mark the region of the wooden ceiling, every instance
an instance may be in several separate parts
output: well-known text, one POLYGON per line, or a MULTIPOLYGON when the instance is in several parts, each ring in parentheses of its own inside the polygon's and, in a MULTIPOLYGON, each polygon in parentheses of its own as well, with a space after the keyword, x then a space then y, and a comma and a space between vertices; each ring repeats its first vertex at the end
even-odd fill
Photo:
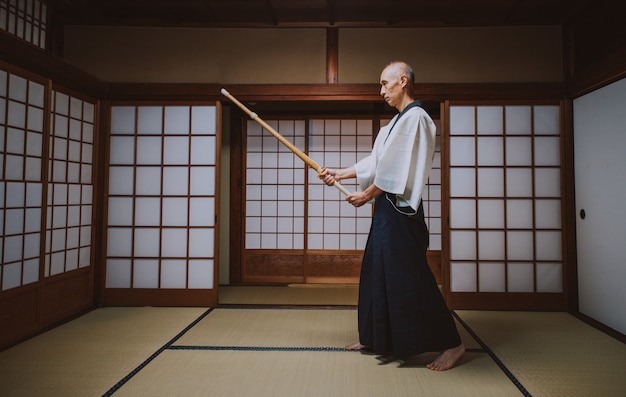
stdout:
POLYGON ((168 0, 47 0, 56 20, 68 25, 154 26, 173 27, 327 27, 459 27, 537 25, 565 25, 571 19, 584 14, 587 9, 600 0, 168 0))

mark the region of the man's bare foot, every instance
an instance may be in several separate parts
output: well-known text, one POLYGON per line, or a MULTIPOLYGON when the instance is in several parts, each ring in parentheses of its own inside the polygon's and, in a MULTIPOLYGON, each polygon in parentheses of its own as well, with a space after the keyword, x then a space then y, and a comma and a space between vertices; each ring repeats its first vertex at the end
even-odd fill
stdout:
POLYGON ((462 342, 459 346, 443 351, 434 361, 426 365, 429 369, 437 371, 443 371, 452 368, 464 353, 465 349, 462 342))
POLYGON ((356 342, 345 347, 345 350, 366 350, 370 348, 366 346, 365 346, 358 342, 356 342))

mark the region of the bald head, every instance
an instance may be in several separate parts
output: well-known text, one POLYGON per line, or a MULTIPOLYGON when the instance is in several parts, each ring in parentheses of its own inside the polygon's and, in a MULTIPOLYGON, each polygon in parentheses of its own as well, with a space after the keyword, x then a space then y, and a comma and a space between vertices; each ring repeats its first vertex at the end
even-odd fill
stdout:
POLYGON ((409 103, 413 101, 413 92, 414 72, 410 65, 401 61, 394 61, 387 65, 381 74, 381 81, 380 79, 381 89, 380 94, 388 104, 397 108, 400 112, 409 103))
POLYGON ((408 88, 409 92, 413 92, 414 78, 414 72, 411 66, 405 62, 401 61, 393 61, 387 65, 385 69, 389 68, 396 77, 399 78, 402 76, 406 76, 406 88, 408 88))

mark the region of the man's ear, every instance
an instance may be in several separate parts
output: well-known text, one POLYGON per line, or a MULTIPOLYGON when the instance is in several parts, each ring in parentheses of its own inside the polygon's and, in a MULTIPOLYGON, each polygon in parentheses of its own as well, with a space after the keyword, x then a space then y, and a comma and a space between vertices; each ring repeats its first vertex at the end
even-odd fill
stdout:
POLYGON ((403 73, 400 77, 400 80, 402 88, 405 88, 407 86, 408 82, 408 77, 404 74, 403 73))

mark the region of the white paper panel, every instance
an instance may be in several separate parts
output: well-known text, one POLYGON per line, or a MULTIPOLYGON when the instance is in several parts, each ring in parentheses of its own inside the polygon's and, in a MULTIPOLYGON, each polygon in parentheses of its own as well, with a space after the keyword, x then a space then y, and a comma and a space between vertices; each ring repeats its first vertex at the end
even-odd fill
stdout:
POLYGON ((476 111, 477 115, 478 135, 501 135, 503 132, 503 109, 499 106, 479 106, 476 111))
POLYGON ((206 137, 202 137, 196 136, 191 138, 191 165, 212 165, 216 164, 216 138, 212 136, 206 137))
POLYGON ((186 228, 167 228, 162 231, 161 241, 162 247, 161 251, 163 257, 187 257, 187 240, 188 242, 187 232, 188 232, 186 228))
POLYGON ((198 134, 215 134, 216 120, 216 110, 215 106, 193 106, 191 109, 191 133, 195 135, 198 134))
POLYGON ((34 105, 40 107, 40 108, 44 106, 45 87, 41 84, 29 80, 29 91, 28 100, 29 104, 34 105))
POLYGON ((71 249, 66 252, 65 263, 65 270, 66 272, 72 270, 74 270, 78 268, 78 249, 71 249))
POLYGON ((192 167, 190 171, 191 181, 191 185, 189 191, 189 195, 196 196, 208 195, 210 196, 215 195, 216 179, 215 173, 216 167, 192 167))
POLYGON ((109 169, 109 195, 132 195, 134 192, 134 171, 133 167, 129 167, 111 166, 109 169))
POLYGON ((137 108, 137 133, 142 135, 146 134, 155 135, 160 135, 162 131, 162 115, 163 109, 159 106, 141 106, 137 108))
POLYGON ((502 166, 504 153, 503 142, 503 138, 493 137, 486 138, 482 137, 478 139, 478 166, 502 166))
POLYGON ((106 277, 106 288, 130 288, 131 284, 131 261, 128 259, 108 259, 106 263, 107 268, 106 277))
POLYGON ((324 249, 338 249, 340 248, 339 241, 339 237, 340 235, 336 233, 330 233, 326 231, 323 235, 323 239, 324 249))
POLYGON ((28 233, 40 231, 41 227, 41 222, 42 212, 41 208, 30 208, 26 210, 25 226, 24 231, 28 233))
POLYGON ((185 198, 163 198, 162 204, 163 208, 162 209, 163 215, 162 224, 165 226, 188 226, 188 200, 185 198))
POLYGON ((474 135, 475 129, 474 107, 468 106, 455 106, 450 108, 450 135, 474 135))
POLYGON ((505 246, 505 235, 504 231, 478 231, 478 241, 479 245, 478 250, 478 257, 482 260, 505 260, 505 254, 504 250, 505 246))
POLYGON ((561 204, 560 200, 535 200, 535 224, 538 229, 561 229, 561 204))
POLYGON ((63 228, 67 226, 67 207, 65 206, 54 206, 53 209, 53 220, 52 227, 55 228, 63 228))
POLYGON ((507 267, 507 288, 509 292, 534 292, 534 277, 533 264, 528 262, 524 263, 510 262, 507 267))
POLYGON ((91 251, 89 246, 85 247, 81 247, 80 249, 79 256, 79 266, 80 268, 87 267, 91 265, 91 258, 90 260, 91 251))
POLYGON ((7 208, 16 207, 24 207, 25 201, 25 184, 21 182, 9 182, 5 185, 6 193, 6 197, 5 204, 7 208))
POLYGON ((454 137, 450 137, 450 164, 453 166, 461 166, 465 165, 467 166, 475 164, 475 139, 472 137, 456 137, 452 136, 454 137))
POLYGON ((162 164, 162 152, 161 154, 162 141, 161 137, 141 136, 137 136, 137 158, 136 165, 157 165, 162 164))
MULTIPOLYGON (((112 106, 111 109, 111 135, 120 134, 134 134, 135 130, 135 107, 131 106, 112 106)), ((113 150, 110 151, 113 153, 113 150)))
POLYGON ((131 137, 116 136, 112 136, 110 142, 110 164, 115 165, 115 164, 130 165, 134 164, 135 152, 135 139, 131 137))
POLYGON ((161 223, 161 198, 149 198, 137 197, 135 200, 135 220, 134 224, 138 226, 159 226, 161 223))
POLYGON ((160 240, 161 234, 159 228, 137 228, 134 232, 134 257, 159 257, 160 240))
POLYGON ((483 263, 479 263, 479 292, 505 292, 505 283, 506 279, 505 272, 505 264, 502 263, 481 262, 483 263))
POLYGON ((470 228, 472 229, 476 227, 476 201, 471 199, 464 200, 458 199, 450 200, 450 228, 470 228))
MULTIPOLYGON (((163 195, 187 195, 189 190, 188 181, 189 176, 188 175, 189 171, 187 167, 163 167, 163 195)), ((192 170, 192 178, 193 176, 193 168, 192 170)))
POLYGON ((9 98, 17 100, 22 102, 26 102, 27 95, 27 80, 19 76, 11 74, 9 76, 9 89, 8 93, 9 98))
POLYGON ((24 259, 39 258, 40 250, 40 243, 41 233, 34 233, 32 234, 26 234, 24 237, 24 252, 23 257, 24 259))
POLYGON ((161 288, 181 289, 186 288, 187 273, 186 260, 163 260, 161 263, 161 288))
POLYGON ((133 202, 132 198, 118 197, 109 197, 108 218, 108 225, 129 226, 132 224, 133 216, 133 202))
POLYGON ((506 125, 505 130, 507 135, 514 135, 518 134, 525 135, 530 135, 532 131, 531 128, 531 106, 505 106, 505 115, 506 125))
POLYGON ((190 108, 187 106, 167 106, 165 109, 164 134, 179 134, 188 135, 190 132, 190 108))
POLYGON ((478 227, 482 229, 505 229, 504 220, 504 200, 478 200, 478 227))
POLYGON ((136 195, 161 195, 161 167, 140 167, 142 166, 136 168, 136 176, 137 180, 136 185, 136 195))
POLYGON ((450 276, 451 280, 451 292, 473 292, 477 291, 477 284, 476 263, 472 262, 451 262, 450 266, 451 274, 450 276))
POLYGON ((537 260, 558 261, 562 260, 562 250, 561 231, 536 231, 537 249, 537 260))
POLYGON ((530 137, 506 137, 506 165, 511 166, 532 166, 532 141, 530 137))
POLYGON ((24 232, 24 209, 6 209, 5 212, 5 225, 4 234, 7 235, 16 234, 20 234, 24 232))
POLYGON ((451 251, 450 256, 451 260, 467 260, 476 259, 476 233, 472 231, 452 231, 450 235, 451 239, 451 251))
POLYGON ((6 143, 5 147, 7 153, 21 154, 21 155, 25 154, 25 132, 22 130, 13 128, 9 128, 6 135, 6 143))
POLYGON ((214 257, 214 229, 206 228, 193 228, 189 230, 189 257, 214 257))
MULTIPOLYGON (((66 231, 65 227, 60 229, 54 230, 52 231, 51 250, 52 252, 65 250, 64 249, 66 248, 65 242, 66 244, 66 231)), ((62 269, 62 264, 61 267, 62 269)))
POLYGON ((534 131, 535 135, 559 135, 559 106, 535 106, 533 109, 534 131))
POLYGON ((504 197, 504 178, 503 169, 499 168, 478 168, 478 197, 504 197))
POLYGON ((133 272, 133 288, 158 288, 159 278, 159 261, 155 259, 135 259, 133 262, 134 271, 133 272))
POLYGON ((67 223, 69 227, 81 226, 80 225, 80 206, 76 205, 71 205, 73 206, 68 206, 67 215, 67 223))
POLYGON ((534 164, 540 166, 560 166, 560 141, 559 137, 534 137, 534 164))
POLYGON ((188 267, 189 274, 188 281, 188 288, 193 289, 213 289, 214 271, 214 260, 205 260, 193 259, 189 260, 188 267))
POLYGON ((562 263, 537 263, 537 278, 536 282, 537 286, 537 292, 542 292, 555 293, 562 292, 562 263))
POLYGON ((69 121, 67 117, 59 115, 60 114, 55 114, 54 117, 54 126, 53 131, 55 136, 62 137, 68 137, 69 133, 69 121))
POLYGON ((17 287, 21 284, 22 262, 17 262, 19 263, 5 264, 2 266, 3 274, 2 285, 2 289, 5 290, 17 287))
POLYGON ((22 156, 6 155, 5 158, 6 165, 5 172, 5 176, 7 180, 22 180, 24 175, 24 159, 22 156))
POLYGON ((510 229, 533 229, 533 200, 507 200, 507 227, 510 229))
POLYGON ((75 227, 72 227, 67 229, 66 243, 66 248, 70 249, 77 248, 79 245, 79 228, 75 227))
POLYGON ((43 132, 44 118, 43 109, 31 106, 28 106, 28 115, 27 128, 31 131, 39 132, 43 132))
POLYGON ((22 285, 30 284, 39 280, 39 258, 24 261, 23 268, 23 276, 22 285))
POLYGON ((560 176, 560 170, 557 168, 535 168, 535 197, 560 197, 560 185, 561 181, 560 176))
POLYGON ((215 226, 215 198, 191 198, 189 206, 190 216, 190 226, 203 226, 210 227, 215 226))
POLYGON ((112 257, 130 257, 132 254, 132 244, 133 240, 132 229, 128 228, 113 228, 109 227, 107 231, 107 256, 112 257))
POLYGON ((507 231, 507 251, 508 249, 507 259, 512 260, 519 260, 528 261, 534 259, 534 250, 533 235, 532 231, 524 232, 526 231, 507 231))
POLYGON ((176 137, 167 137, 167 135, 164 139, 164 145, 163 164, 168 165, 185 165, 189 163, 189 138, 184 136, 176 137))
POLYGON ((85 247, 85 246, 89 246, 91 243, 91 226, 81 226, 80 229, 80 246, 85 247))
POLYGON ((474 197, 476 194, 476 189, 475 170, 470 168, 454 168, 450 170, 450 193, 451 197, 474 197))
POLYGON ((509 197, 532 197, 532 170, 528 168, 521 168, 517 169, 509 168, 506 171, 506 195, 509 197))

